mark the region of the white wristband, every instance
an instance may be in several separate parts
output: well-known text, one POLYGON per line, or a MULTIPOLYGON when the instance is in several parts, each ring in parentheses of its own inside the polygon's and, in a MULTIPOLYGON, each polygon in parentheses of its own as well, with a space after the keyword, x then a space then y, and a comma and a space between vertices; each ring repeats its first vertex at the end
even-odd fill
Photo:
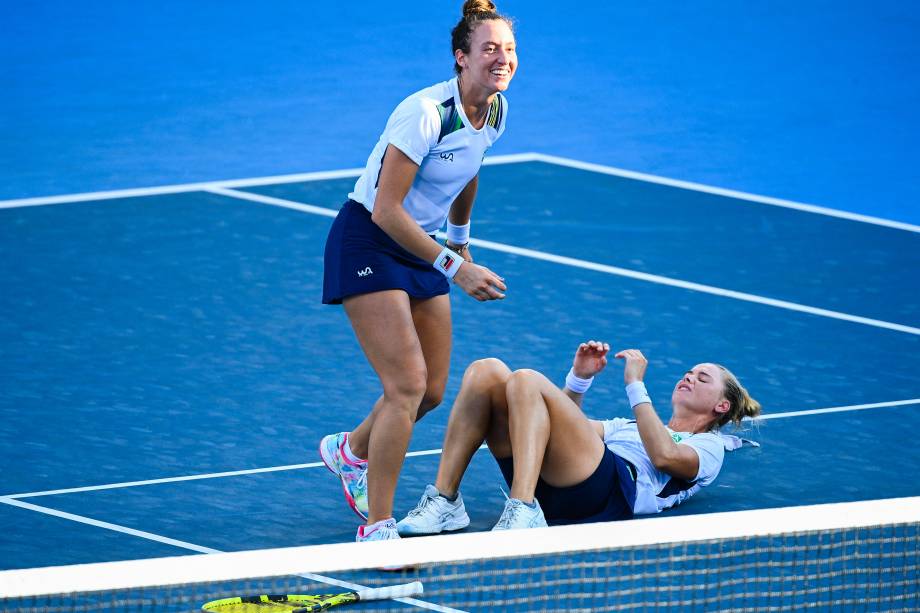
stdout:
POLYGON ((456 274, 464 260, 459 254, 445 247, 438 256, 432 265, 436 269, 446 276, 448 279, 452 279, 456 274))
POLYGON ((456 245, 462 245, 469 242, 471 222, 469 222, 464 225, 454 225, 448 221, 447 226, 447 240, 456 245))
POLYGON ((636 381, 629 384, 625 387, 631 408, 635 408, 638 404, 647 403, 651 404, 651 400, 644 384, 642 381, 636 381))
POLYGON ((566 376, 565 387, 574 392, 582 394, 586 392, 590 387, 593 381, 593 377, 587 378, 587 379, 578 377, 574 372, 574 368, 572 368, 566 376))

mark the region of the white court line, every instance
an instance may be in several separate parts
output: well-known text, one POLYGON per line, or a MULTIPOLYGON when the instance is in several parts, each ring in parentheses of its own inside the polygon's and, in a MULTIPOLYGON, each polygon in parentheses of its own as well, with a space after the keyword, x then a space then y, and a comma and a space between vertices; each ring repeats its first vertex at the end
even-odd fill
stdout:
POLYGON ((881 218, 853 213, 825 207, 716 187, 698 183, 667 178, 655 175, 631 171, 609 166, 584 162, 567 158, 536 153, 531 161, 537 161, 635 180, 726 197, 734 199, 781 207, 811 213, 912 232, 920 234, 920 226, 881 218))
POLYGON ((920 336, 920 328, 800 304, 683 280, 597 263, 479 239, 470 239, 472 245, 502 252, 613 275, 739 300, 808 314, 881 328, 920 336))
MULTIPOLYGON (((231 180, 226 180, 162 186, 89 192, 65 195, 17 199, 0 201, 0 209, 95 201, 207 191, 213 188, 230 188, 253 187, 279 184, 350 178, 359 176, 364 168, 324 171, 231 180)), ((495 156, 485 159, 484 165, 496 165, 536 161, 538 155, 530 153, 495 156)))
POLYGON ((333 218, 337 216, 338 210, 306 204, 279 198, 235 190, 222 187, 209 187, 202 190, 204 191, 232 198, 250 201, 294 210, 307 213, 333 218))
MULTIPOLYGON (((920 328, 839 312, 722 288, 632 270, 495 242, 474 238, 469 241, 474 246, 525 257, 628 278, 760 304, 813 315, 856 323, 920 336, 920 328)), ((336 210, 296 202, 288 200, 224 188, 213 187, 204 190, 219 195, 331 217, 337 214, 336 210)))
POLYGON ((293 182, 299 182, 352 177, 359 175, 360 169, 348 169, 343 171, 322 172, 238 180, 194 183, 163 186, 92 192, 56 196, 28 198, 0 201, 0 209, 96 201, 198 192, 217 187, 250 187, 293 182))
MULTIPOLYGON (((780 413, 767 414, 751 419, 756 422, 758 421, 774 419, 833 413, 854 411, 879 408, 904 406, 916 404, 920 404, 920 398, 906 400, 845 406, 780 413)), ((745 418, 746 421, 751 418, 745 418)))
POLYGON ((323 466, 323 462, 313 462, 315 463, 299 464, 213 473, 192 475, 155 479, 115 483, 102 485, 68 488, 2 496, 3 498, 18 499, 95 491, 171 483, 238 476, 303 469, 323 466))
POLYGON ((12 499, 8 497, 0 497, 0 503, 61 518, 142 538, 201 553, 216 553, 216 550, 186 542, 118 525, 33 504, 12 499))
MULTIPOLYGON (((224 553, 219 550, 123 526, 20 501, 7 497, 0 497, 0 503, 104 529, 109 530, 200 553, 207 554, 224 553)), ((368 588, 361 585, 354 584, 322 575, 310 573, 302 573, 297 575, 317 582, 336 586, 355 591, 368 588)), ((420 608, 447 613, 464 613, 466 612, 411 598, 399 598, 394 601, 416 606, 420 608)))
MULTIPOLYGON (((920 226, 877 217, 858 214, 825 207, 716 187, 693 182, 679 180, 556 156, 532 152, 488 157, 482 162, 486 166, 537 161, 640 181, 775 206, 918 233, 920 226)), ((203 191, 213 188, 239 188, 355 177, 362 172, 364 168, 355 168, 332 171, 323 171, 241 179, 191 183, 154 187, 101 191, 54 196, 27 198, 0 201, 0 209, 124 198, 203 191)))
MULTIPOLYGON (((134 481, 91 486, 69 488, 0 496, 0 498, 18 499, 105 490, 199 480, 240 476, 248 475, 323 467, 323 461, 310 463, 212 473, 134 481)), ((441 454, 443 449, 433 449, 410 452, 404 457, 416 457, 441 454)), ((479 449, 485 449, 484 445, 479 449)))
MULTIPOLYGON (((0 498, 10 500, 115 489, 219 478, 322 467, 322 462, 232 471, 164 478, 69 488, 5 495, 0 498)), ((754 418, 745 418, 745 421, 758 422, 764 420, 780 419, 813 415, 913 405, 920 404, 920 398, 912 399, 807 410, 765 414, 754 418)), ((442 454, 442 448, 409 452, 405 454, 407 458, 442 454)), ((481 445, 477 451, 487 450, 487 445, 481 445)))

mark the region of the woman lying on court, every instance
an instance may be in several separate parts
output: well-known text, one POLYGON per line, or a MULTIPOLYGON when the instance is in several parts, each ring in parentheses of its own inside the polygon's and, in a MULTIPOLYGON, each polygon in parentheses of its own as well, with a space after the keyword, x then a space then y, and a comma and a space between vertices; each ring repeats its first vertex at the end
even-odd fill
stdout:
POLYGON ((626 390, 635 419, 590 420, 581 411, 581 401, 594 376, 606 367, 609 345, 593 341, 579 345, 563 390, 534 370, 511 371, 502 361, 493 358, 476 361, 468 367, 451 413, 435 485, 427 487, 419 503, 397 526, 400 535, 422 535, 462 529, 470 523, 458 487, 474 452, 486 441, 512 491, 494 530, 627 519, 639 514, 655 513, 679 503, 713 482, 721 469, 726 443, 717 430, 727 422, 740 423, 743 417, 758 415, 760 407, 731 372, 716 363, 694 365, 677 383, 671 396, 672 414, 667 426, 657 416, 643 382, 648 360, 637 349, 623 350, 614 357, 624 359, 626 390))

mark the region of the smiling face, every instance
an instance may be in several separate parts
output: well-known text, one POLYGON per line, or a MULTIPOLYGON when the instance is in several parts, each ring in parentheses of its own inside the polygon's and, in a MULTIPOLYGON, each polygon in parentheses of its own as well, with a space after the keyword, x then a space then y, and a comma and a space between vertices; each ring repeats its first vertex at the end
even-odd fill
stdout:
POLYGON ((715 418, 716 414, 721 415, 728 411, 730 403, 724 397, 724 382, 721 369, 717 365, 710 363, 704 363, 695 366, 684 375, 676 384, 672 394, 672 406, 699 415, 706 415, 715 418))
POLYGON ((466 85, 477 87, 491 93, 506 90, 517 68, 516 44, 512 30, 504 20, 494 19, 479 24, 470 37, 470 45, 468 54, 461 49, 455 50, 455 60, 461 68, 461 78, 466 85))

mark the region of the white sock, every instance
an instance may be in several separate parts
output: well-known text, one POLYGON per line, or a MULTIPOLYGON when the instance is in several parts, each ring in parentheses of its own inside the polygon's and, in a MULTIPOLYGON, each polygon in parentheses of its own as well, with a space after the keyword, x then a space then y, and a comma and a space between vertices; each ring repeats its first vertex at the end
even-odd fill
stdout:
POLYGON ((390 522, 395 522, 394 518, 390 517, 368 525, 362 526, 363 530, 363 534, 366 534, 373 531, 373 530, 381 527, 386 524, 390 522))
POLYGON ((366 460, 361 458, 357 457, 352 450, 348 438, 350 438, 346 435, 345 443, 342 447, 345 458, 350 462, 354 464, 359 464, 366 463, 366 460))

